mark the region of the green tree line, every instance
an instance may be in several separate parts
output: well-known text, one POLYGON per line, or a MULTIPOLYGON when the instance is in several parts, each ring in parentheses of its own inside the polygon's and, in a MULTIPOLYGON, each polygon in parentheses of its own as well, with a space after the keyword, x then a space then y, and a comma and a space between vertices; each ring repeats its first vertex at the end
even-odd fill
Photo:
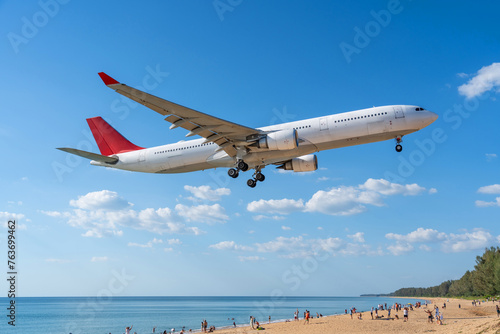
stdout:
POLYGON ((390 295, 405 297, 405 296, 426 297, 474 297, 495 296, 500 295, 500 247, 492 247, 485 250, 484 254, 476 257, 476 263, 473 271, 467 271, 459 280, 450 280, 443 282, 439 285, 426 288, 401 288, 390 295))

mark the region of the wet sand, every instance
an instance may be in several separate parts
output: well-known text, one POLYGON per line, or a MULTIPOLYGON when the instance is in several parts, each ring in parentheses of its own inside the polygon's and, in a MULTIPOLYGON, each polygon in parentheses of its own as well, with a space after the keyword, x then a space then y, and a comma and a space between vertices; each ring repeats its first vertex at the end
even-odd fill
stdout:
MULTIPOLYGON (((254 330, 249 327, 245 327, 230 329, 217 330, 216 333, 225 334, 248 333, 264 333, 275 334, 288 333, 292 334, 299 333, 398 333, 461 333, 465 334, 474 333, 488 334, 493 333, 500 333, 500 320, 497 316, 495 306, 498 302, 486 302, 474 307, 469 300, 438 298, 433 298, 426 308, 425 306, 409 311, 409 322, 403 322, 403 310, 398 311, 399 320, 394 319, 395 312, 391 309, 391 320, 387 320, 387 311, 379 311, 379 316, 385 316, 380 320, 372 320, 369 312, 362 312, 362 320, 358 319, 356 313, 351 320, 350 315, 338 315, 311 319, 309 324, 304 324, 304 320, 268 324, 262 321, 261 325, 265 330, 254 330), (437 305, 444 316, 443 325, 437 325, 434 318, 434 323, 428 323, 427 309, 434 312, 434 305, 437 305), (446 301, 446 309, 441 308, 446 301), (457 307, 461 303, 461 308, 457 307)), ((312 315, 322 310, 310 310, 312 315)))

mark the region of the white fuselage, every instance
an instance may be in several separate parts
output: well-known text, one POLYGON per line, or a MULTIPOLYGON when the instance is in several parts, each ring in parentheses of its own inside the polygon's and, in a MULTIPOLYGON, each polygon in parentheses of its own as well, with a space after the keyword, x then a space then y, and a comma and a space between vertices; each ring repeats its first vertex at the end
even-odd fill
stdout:
MULTIPOLYGON (((377 107, 275 125, 259 128, 259 130, 268 132, 289 129, 296 129, 300 140, 299 147, 289 150, 274 150, 253 148, 248 152, 239 152, 238 158, 243 159, 251 168, 256 166, 277 163, 324 150, 392 139, 417 131, 430 124, 437 118, 436 114, 416 106, 400 105, 377 107)), ((187 141, 118 154, 119 161, 115 165, 94 161, 90 164, 132 171, 152 173, 180 173, 222 167, 233 167, 237 158, 228 156, 217 144, 210 142, 206 143, 204 138, 187 141)))

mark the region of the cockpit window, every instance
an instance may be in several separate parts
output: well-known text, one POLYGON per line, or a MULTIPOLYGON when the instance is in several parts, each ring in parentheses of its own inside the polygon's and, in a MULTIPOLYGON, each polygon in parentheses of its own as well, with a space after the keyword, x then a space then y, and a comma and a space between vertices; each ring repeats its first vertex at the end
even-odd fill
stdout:
POLYGON ((419 107, 418 107, 414 110, 418 111, 422 111, 426 109, 419 107))

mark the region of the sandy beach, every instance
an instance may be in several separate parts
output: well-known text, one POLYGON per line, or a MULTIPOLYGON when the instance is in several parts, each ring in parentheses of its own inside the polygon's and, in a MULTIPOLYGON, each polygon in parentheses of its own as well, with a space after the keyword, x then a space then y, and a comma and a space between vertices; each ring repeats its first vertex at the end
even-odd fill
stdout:
MULTIPOLYGON (((483 334, 494 333, 500 333, 500 318, 497 318, 496 308, 497 302, 486 302, 474 307, 470 300, 435 298, 429 300, 433 303, 409 312, 409 318, 408 322, 403 322, 403 311, 398 311, 399 321, 393 318, 395 312, 391 309, 391 320, 387 320, 387 311, 379 311, 379 316, 385 316, 381 319, 372 320, 369 312, 362 312, 362 320, 358 319, 356 313, 352 320, 350 315, 338 315, 311 319, 309 324, 304 324, 305 320, 269 324, 261 321, 265 333, 279 334, 284 333, 410 333, 479 333, 483 334), (429 323, 426 310, 434 310, 434 305, 438 306, 444 315, 443 324, 429 323), (444 310, 442 308, 444 301, 447 306, 444 310)), ((262 332, 246 327, 219 330, 215 332, 225 334, 262 332)), ((312 315, 322 310, 310 310, 312 315)))

